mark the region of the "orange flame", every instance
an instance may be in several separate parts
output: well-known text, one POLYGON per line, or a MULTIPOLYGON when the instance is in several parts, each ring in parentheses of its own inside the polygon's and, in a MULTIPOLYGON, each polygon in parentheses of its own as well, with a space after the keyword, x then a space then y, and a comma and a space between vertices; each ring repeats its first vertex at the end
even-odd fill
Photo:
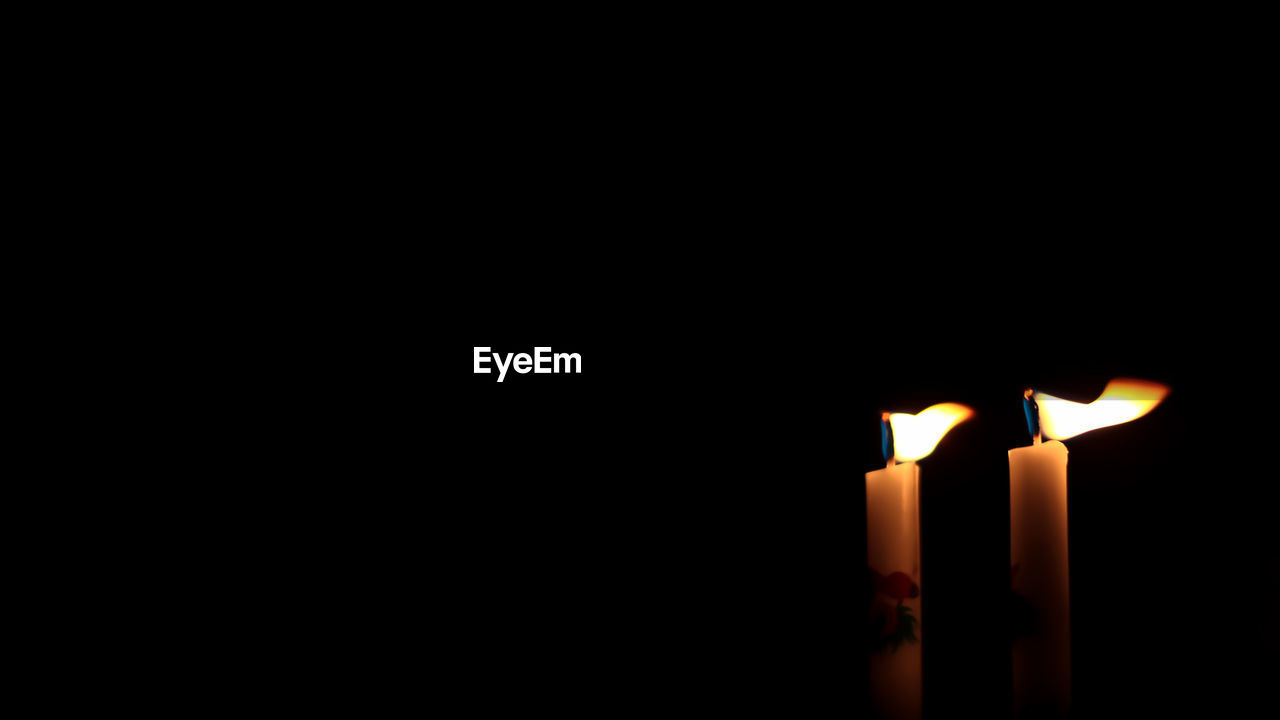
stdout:
POLYGON ((893 435, 895 460, 903 462, 918 460, 930 454, 949 430, 956 425, 973 416, 973 410, 966 406, 954 403, 940 403, 932 406, 915 415, 903 413, 894 413, 888 416, 893 435))
POLYGON ((1073 402, 1038 392, 1033 395, 1039 409, 1041 430, 1045 436, 1053 439, 1064 440, 1095 429, 1123 423, 1142 417, 1156 407, 1169 392, 1170 387, 1152 381, 1124 378, 1115 378, 1108 383, 1099 397, 1087 404, 1073 402))

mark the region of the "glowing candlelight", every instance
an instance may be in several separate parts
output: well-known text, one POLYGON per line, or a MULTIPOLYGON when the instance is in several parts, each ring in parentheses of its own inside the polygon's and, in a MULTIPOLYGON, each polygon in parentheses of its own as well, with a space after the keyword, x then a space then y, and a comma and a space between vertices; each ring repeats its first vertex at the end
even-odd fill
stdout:
POLYGON ((1033 621, 1013 644, 1014 708, 1016 717, 1067 717, 1071 696, 1071 674, 1067 478, 1067 448, 1061 441, 1088 431, 1134 420, 1150 412, 1169 393, 1167 386, 1143 380, 1116 379, 1109 382, 1100 396, 1087 405, 1028 390, 1024 394, 1024 408, 1034 445, 1010 450, 1011 584, 1016 600, 1033 621), (1052 439, 1042 443, 1041 435, 1052 439))
POLYGON ((1041 428, 1046 437, 1057 440, 1065 440, 1092 430, 1123 423, 1142 417, 1152 410, 1162 401, 1169 391, 1167 386, 1149 381, 1133 379, 1113 379, 1108 383, 1099 397, 1089 404, 1082 404, 1062 399, 1043 393, 1034 393, 1035 402, 1039 409, 1041 428))
POLYGON ((867 512, 867 557, 872 598, 869 630, 872 649, 870 664, 871 696, 878 715, 887 718, 920 718, 922 700, 921 593, 919 509, 919 467, 915 461, 929 455, 949 429, 972 416, 972 410, 962 405, 946 403, 935 405, 915 415, 896 413, 882 415, 882 450, 887 467, 866 474, 867 512))

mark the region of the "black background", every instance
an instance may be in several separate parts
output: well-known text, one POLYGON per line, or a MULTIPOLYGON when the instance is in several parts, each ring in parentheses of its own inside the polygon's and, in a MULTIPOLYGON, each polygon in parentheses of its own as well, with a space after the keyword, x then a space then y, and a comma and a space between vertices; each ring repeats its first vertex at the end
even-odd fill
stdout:
MULTIPOLYGON (((843 716, 865 712, 867 693, 862 639, 865 521, 863 474, 879 466, 879 414, 959 401, 978 411, 921 461, 926 709, 930 717, 1006 715, 1010 686, 1004 605, 1008 574, 1007 449, 1028 443, 1020 401, 1025 386, 1087 402, 1114 376, 1144 377, 1173 387, 1167 401, 1144 419, 1069 440, 1074 676, 1077 715, 1246 707, 1263 696, 1276 651, 1276 559, 1268 462, 1266 286, 1241 268, 1217 209, 1161 183, 1138 193, 1125 182, 1087 191, 1124 202, 1076 197, 1097 176, 1076 169, 1046 201, 1043 190, 901 194, 886 189, 838 198, 821 176, 799 187, 733 182, 677 208, 633 184, 511 199, 501 192, 440 218, 457 236, 443 245, 335 250, 313 270, 318 251, 254 256, 260 287, 234 323, 220 306, 208 311, 231 335, 192 334, 159 358, 194 358, 206 372, 175 378, 152 413, 155 481, 125 498, 147 521, 111 531, 129 541, 104 551, 102 588, 156 629, 145 653, 161 660, 198 652, 218 673, 173 664, 154 675, 189 697, 199 678, 352 709, 465 703, 481 712, 552 708, 565 716, 595 717, 681 710, 843 716), (541 346, 582 355, 581 375, 473 375, 474 346, 519 353, 541 346), (190 467, 195 481, 175 489, 163 480, 176 467, 190 467), (195 425, 170 422, 174 405, 199 408, 195 425), (490 233, 467 232, 484 212, 503 215, 490 233), (138 603, 135 587, 159 587, 138 603)), ((338 232, 382 225, 362 210, 332 217, 338 232)), ((139 647, 134 627, 113 623, 105 647, 139 647)))
POLYGON ((865 710, 863 473, 879 467, 879 414, 959 401, 978 411, 921 461, 926 709, 930 717, 1003 717, 1010 694, 1004 606, 1008 574, 1007 449, 1027 443, 1020 401, 1025 386, 1088 402, 1111 377, 1130 375, 1169 383, 1172 395, 1146 418, 1069 441, 1075 703, 1080 717, 1243 705, 1263 695, 1276 649, 1276 572, 1269 460, 1270 290, 1240 212, 1259 192, 1212 163, 1235 151, 1229 134, 1203 128, 1183 85, 1197 65, 1156 76, 1142 55, 1129 72, 1079 63, 1079 49, 1038 65, 976 48, 894 74, 901 55, 800 59, 792 72, 728 61, 701 75, 681 63, 653 81, 652 48, 616 66, 596 65, 596 53, 408 57, 422 41, 384 46, 376 73, 314 67, 310 84, 270 78, 218 105, 202 78, 188 75, 138 90, 174 113, 131 120, 132 99, 112 89, 73 117, 121 114, 124 137, 145 136, 154 156, 136 158, 105 121, 102 141, 66 131, 67 152, 93 169, 75 181, 125 189, 128 199, 76 207, 95 224, 162 241, 192 239, 188 256, 108 249, 148 283, 111 276, 105 297, 131 296, 83 356, 124 364, 158 388, 143 404, 112 378, 88 382, 105 426, 119 405, 145 416, 141 432, 85 455, 145 479, 85 491, 86 515, 109 499, 129 508, 98 536, 122 543, 76 545, 70 553, 88 568, 64 615, 105 636, 87 667, 121 667, 121 648, 147 656, 119 694, 176 688, 184 705, 261 689, 281 705, 466 707, 478 714, 542 711, 568 717, 702 713, 844 718, 865 710), (473 375, 472 347, 527 353, 537 345, 582 354, 582 375, 473 375), (125 322, 139 319, 137 334, 161 350, 135 359, 125 322), (429 67, 401 84, 392 67, 429 67))
POLYGON ((616 137, 568 133, 581 149, 613 142, 608 162, 584 150, 569 156, 495 134, 418 192, 399 175, 339 196, 305 195, 290 216, 321 218, 315 233, 343 243, 237 255, 252 258, 252 280, 211 296, 233 297, 243 322, 227 320, 225 304, 206 309, 230 341, 197 333, 166 352, 211 364, 196 392, 166 401, 200 408, 207 430, 165 426, 161 470, 198 459, 199 484, 178 500, 192 514, 164 512, 164 537, 196 536, 196 542, 148 550, 140 570, 166 585, 147 613, 178 599, 168 628, 201 619, 199 634, 165 641, 236 661, 235 675, 284 695, 358 709, 464 703, 482 713, 548 708, 571 718, 691 711, 847 716, 865 711, 863 474, 879 466, 879 414, 961 401, 978 412, 921 462, 926 710, 931 717, 1005 715, 1010 697, 1005 602, 1008 572, 1007 449, 1027 443, 1020 399, 1026 386, 1088 402, 1112 376, 1134 376, 1170 384, 1171 397, 1146 418, 1069 441, 1075 705, 1080 717, 1245 705, 1262 696, 1276 649, 1276 569, 1267 460, 1268 296, 1223 195, 1190 185, 1156 146, 1135 154, 1121 140, 1079 142, 1016 159, 925 135, 861 156, 853 180, 831 172, 824 148, 800 148, 798 161, 745 162, 741 137, 717 125, 714 151, 689 136, 634 148, 616 137), (582 355, 581 375, 473 375, 474 346, 519 353, 541 346, 582 355), (411 201, 425 208, 419 216, 387 210, 411 201), (432 241, 396 240, 409 231, 432 241), (1233 444, 1253 435, 1261 448, 1233 444))

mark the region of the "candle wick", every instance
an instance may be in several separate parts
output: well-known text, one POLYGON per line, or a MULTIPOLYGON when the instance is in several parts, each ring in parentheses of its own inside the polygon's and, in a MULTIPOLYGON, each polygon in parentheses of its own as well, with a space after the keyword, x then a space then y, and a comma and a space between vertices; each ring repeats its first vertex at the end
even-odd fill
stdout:
POLYGON ((886 462, 886 468, 894 467, 895 461, 895 451, 894 442, 890 420, 890 413, 883 412, 881 418, 882 442, 882 456, 886 462))
POLYGON ((1024 391, 1023 406, 1029 433, 1033 436, 1033 445, 1037 446, 1041 444, 1041 429, 1038 404, 1034 401, 1034 390, 1029 388, 1024 391))
POLYGON ((886 468, 891 468, 895 466, 897 461, 895 456, 890 456, 887 460, 886 464, 886 468))

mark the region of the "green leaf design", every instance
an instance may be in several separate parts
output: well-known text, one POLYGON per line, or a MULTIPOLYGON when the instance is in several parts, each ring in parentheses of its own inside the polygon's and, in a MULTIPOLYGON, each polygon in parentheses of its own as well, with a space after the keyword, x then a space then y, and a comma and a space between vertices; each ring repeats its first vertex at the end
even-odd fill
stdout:
POLYGON ((900 636, 899 644, 903 641, 914 643, 919 641, 915 635, 915 626, 919 621, 912 615, 910 607, 903 605, 898 605, 898 611, 899 621, 897 634, 900 636))
POLYGON ((882 632, 884 627, 883 616, 879 620, 873 621, 871 629, 872 648, 876 650, 890 649, 895 652, 904 642, 911 643, 919 642, 915 632, 919 621, 914 616, 910 607, 899 604, 894 611, 896 615, 896 626, 887 635, 882 632))

